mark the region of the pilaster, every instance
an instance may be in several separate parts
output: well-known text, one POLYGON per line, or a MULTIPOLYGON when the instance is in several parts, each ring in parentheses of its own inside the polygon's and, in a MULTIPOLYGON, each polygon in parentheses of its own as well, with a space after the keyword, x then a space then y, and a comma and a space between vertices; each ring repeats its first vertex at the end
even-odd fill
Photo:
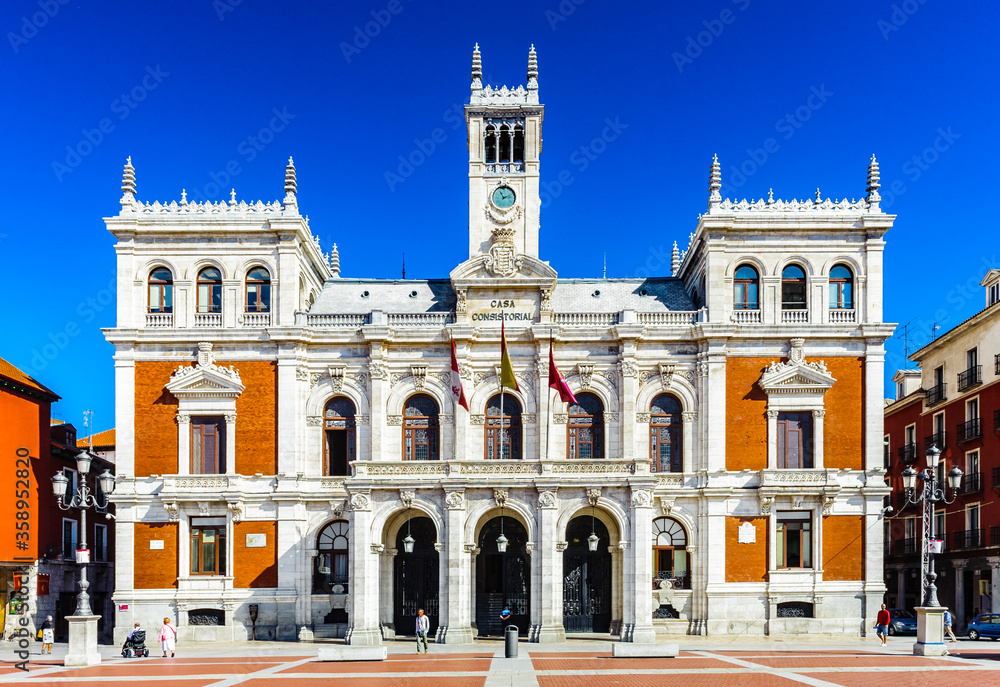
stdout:
POLYGON ((439 642, 446 644, 471 644, 474 638, 471 622, 472 617, 470 588, 473 582, 474 574, 471 564, 471 557, 464 542, 463 525, 467 512, 464 490, 446 488, 445 502, 446 556, 442 557, 447 567, 447 574, 441 577, 446 593, 446 600, 440 618, 439 642))
POLYGON ((345 640, 348 645, 380 645, 382 640, 379 624, 379 604, 380 590, 379 563, 384 546, 370 538, 372 514, 371 492, 358 490, 350 496, 351 514, 351 550, 350 567, 353 590, 350 596, 349 626, 345 640))
POLYGON ((652 489, 654 483, 645 483, 633 484, 631 491, 631 514, 632 536, 629 549, 630 559, 627 565, 625 578, 626 602, 626 615, 628 615, 629 595, 633 611, 631 621, 626 617, 626 628, 621 640, 642 643, 655 641, 655 632, 652 622, 652 603, 651 572, 653 568, 652 553, 652 536, 653 504, 652 489))
POLYGON ((563 621, 563 597, 562 583, 563 573, 561 552, 557 551, 556 542, 559 538, 557 530, 559 509, 557 487, 553 486, 538 486, 538 507, 536 511, 537 539, 539 543, 531 561, 540 567, 540 625, 533 641, 540 643, 552 643, 565 641, 565 633, 563 621))

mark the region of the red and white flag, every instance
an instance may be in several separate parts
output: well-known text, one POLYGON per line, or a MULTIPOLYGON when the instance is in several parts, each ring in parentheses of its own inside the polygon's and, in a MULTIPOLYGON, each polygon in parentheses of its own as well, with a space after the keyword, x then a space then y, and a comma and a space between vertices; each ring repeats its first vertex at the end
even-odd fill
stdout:
POLYGON ((462 406, 468 411, 469 406, 464 394, 456 352, 455 342, 451 339, 451 392, 455 403, 462 406))
POLYGON ((551 337, 550 340, 549 380, 549 387, 556 390, 559 394, 562 402, 577 404, 577 400, 558 370, 555 363, 551 337))

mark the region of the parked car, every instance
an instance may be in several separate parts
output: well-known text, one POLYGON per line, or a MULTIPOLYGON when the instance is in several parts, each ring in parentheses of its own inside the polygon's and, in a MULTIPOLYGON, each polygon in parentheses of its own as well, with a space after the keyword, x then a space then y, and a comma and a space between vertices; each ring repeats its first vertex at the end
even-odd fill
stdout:
POLYGON ((980 614, 968 623, 967 628, 967 635, 970 640, 977 640, 981 638, 990 638, 995 641, 1000 637, 1000 614, 991 613, 987 614, 980 614))
POLYGON ((917 620, 913 613, 903 609, 888 609, 889 611, 891 620, 888 629, 888 634, 893 636, 898 635, 917 634, 917 620))

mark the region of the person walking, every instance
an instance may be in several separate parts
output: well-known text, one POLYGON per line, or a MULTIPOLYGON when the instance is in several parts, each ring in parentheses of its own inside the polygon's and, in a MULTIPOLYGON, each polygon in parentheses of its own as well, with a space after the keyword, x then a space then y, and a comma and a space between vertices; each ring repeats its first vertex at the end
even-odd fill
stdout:
POLYGON ((886 641, 888 633, 888 627, 891 621, 891 617, 886 605, 883 603, 877 617, 875 631, 881 642, 881 646, 886 646, 886 641))
POLYGON ((953 632, 952 626, 953 624, 953 619, 952 615, 948 609, 945 609, 944 614, 944 628, 945 632, 950 638, 950 642, 957 642, 957 639, 953 632))
POLYGON ((167 657, 167 652, 170 651, 170 658, 174 657, 175 643, 177 634, 175 628, 171 626, 169 618, 165 617, 159 633, 159 639, 161 643, 161 647, 163 652, 163 657, 167 657))
POLYGON ((416 631, 417 653, 421 653, 421 641, 423 644, 423 653, 427 654, 428 649, 427 634, 430 628, 429 617, 426 616, 423 609, 418 609, 416 621, 416 631))
POLYGON ((41 654, 45 654, 47 653, 51 655, 53 646, 54 638, 53 619, 51 615, 48 615, 41 627, 42 637, 42 645, 41 654))

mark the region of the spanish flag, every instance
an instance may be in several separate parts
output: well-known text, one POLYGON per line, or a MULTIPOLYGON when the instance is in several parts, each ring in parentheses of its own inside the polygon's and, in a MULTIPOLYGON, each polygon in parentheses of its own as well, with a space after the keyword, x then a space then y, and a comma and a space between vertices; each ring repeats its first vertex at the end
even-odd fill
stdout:
POLYGON ((451 389, 453 400, 457 405, 462 405, 468 412, 469 406, 465 396, 460 374, 460 369, 457 360, 455 341, 452 338, 451 343, 451 389))
POLYGON ((577 404, 577 400, 558 370, 555 362, 551 337, 550 340, 549 381, 549 387, 556 390, 559 394, 561 402, 577 404))
POLYGON ((509 355, 505 339, 505 333, 504 324, 502 320, 501 327, 501 354, 502 358, 501 363, 500 383, 501 387, 511 388, 519 392, 519 388, 509 355))

